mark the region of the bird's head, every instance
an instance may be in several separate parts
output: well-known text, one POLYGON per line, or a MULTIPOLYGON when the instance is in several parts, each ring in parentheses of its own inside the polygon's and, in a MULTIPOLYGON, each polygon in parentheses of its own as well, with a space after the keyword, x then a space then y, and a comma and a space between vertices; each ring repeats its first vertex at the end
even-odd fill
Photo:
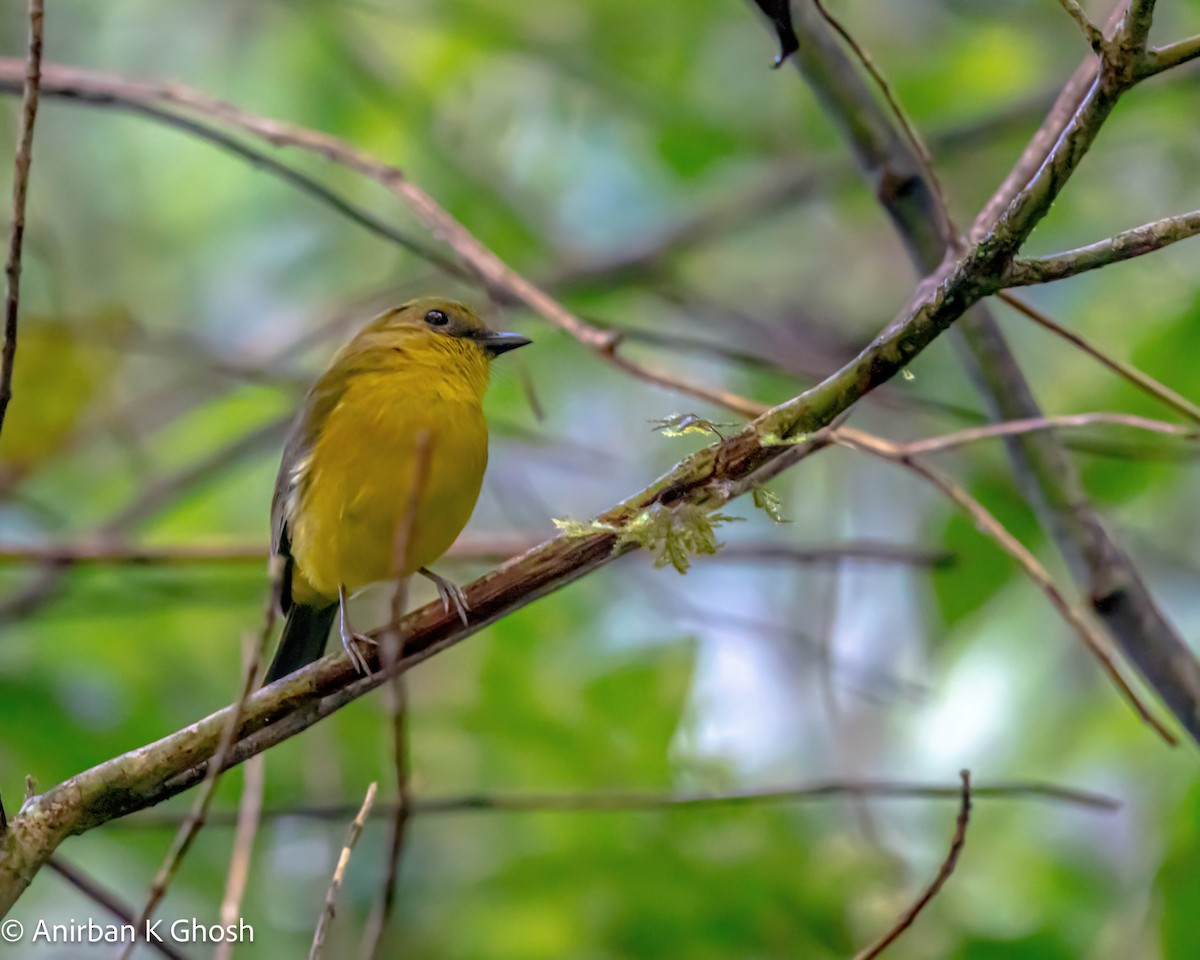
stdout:
POLYGON ((479 351, 488 359, 529 344, 529 339, 516 333, 492 331, 472 308, 459 302, 442 298, 428 297, 413 300, 385 312, 374 320, 364 332, 374 341, 391 342, 396 349, 441 348, 456 352, 460 350, 479 351))

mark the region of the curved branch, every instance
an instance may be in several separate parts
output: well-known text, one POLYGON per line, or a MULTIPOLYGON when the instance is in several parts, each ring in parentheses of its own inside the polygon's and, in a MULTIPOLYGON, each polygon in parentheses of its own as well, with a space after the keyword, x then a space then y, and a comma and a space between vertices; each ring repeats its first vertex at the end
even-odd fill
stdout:
MULTIPOLYGON (((618 357, 618 335, 579 318, 539 286, 513 270, 400 169, 383 162, 338 137, 245 112, 230 104, 179 84, 160 84, 126 79, 60 65, 47 65, 42 72, 45 93, 100 104, 115 104, 127 110, 144 113, 201 136, 275 173, 375 232, 407 247, 456 276, 477 279, 489 293, 503 300, 523 304, 570 335, 599 358, 648 383, 724 406, 747 417, 760 415, 767 406, 618 357), (223 123, 275 146, 298 148, 351 170, 379 184, 401 200, 428 229, 454 251, 467 270, 408 239, 297 172, 239 144, 236 140, 195 121, 188 113, 223 123), (162 109, 164 105, 183 114, 162 109)), ((18 61, 0 57, 0 85, 11 84, 18 61)))
POLYGON ((873 944, 856 954, 853 960, 874 960, 908 929, 922 910, 932 901, 954 870, 965 842, 971 808, 972 792, 969 772, 965 770, 961 772, 961 802, 954 833, 949 850, 934 879, 914 904, 896 922, 888 931, 873 944))

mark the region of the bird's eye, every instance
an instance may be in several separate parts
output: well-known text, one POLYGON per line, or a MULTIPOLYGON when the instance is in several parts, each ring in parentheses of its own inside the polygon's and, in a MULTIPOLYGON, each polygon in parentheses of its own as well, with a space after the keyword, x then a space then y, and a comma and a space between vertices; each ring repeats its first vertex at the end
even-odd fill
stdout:
POLYGON ((435 309, 427 312, 424 318, 426 323, 432 326, 441 326, 448 323, 448 318, 445 312, 435 309))

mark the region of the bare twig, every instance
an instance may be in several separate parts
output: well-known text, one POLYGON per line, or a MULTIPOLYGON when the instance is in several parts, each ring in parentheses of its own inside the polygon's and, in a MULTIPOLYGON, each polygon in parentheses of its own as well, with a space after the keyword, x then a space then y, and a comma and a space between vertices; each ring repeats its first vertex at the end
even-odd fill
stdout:
MULTIPOLYGON (((790 164, 732 201, 724 197, 711 209, 695 212, 647 245, 628 245, 610 257, 584 263, 571 263, 552 272, 543 282, 552 288, 571 288, 653 274, 678 255, 751 224, 794 203, 852 181, 852 172, 837 162, 798 172, 790 164)), ((275 176, 372 233, 411 252, 457 279, 473 283, 475 276, 453 260, 350 203, 313 178, 228 135, 216 127, 136 99, 125 98, 118 93, 95 91, 64 81, 43 88, 42 95, 97 107, 112 107, 182 131, 207 142, 275 176)), ((993 114, 931 133, 930 141, 951 151, 977 147, 985 138, 1021 124, 1036 111, 1049 106, 1046 94, 1038 94, 1000 108, 993 114)), ((21 92, 21 74, 0 57, 0 92, 21 92)))
POLYGON ((678 382, 674 376, 642 363, 632 360, 618 352, 623 338, 619 331, 610 330, 611 342, 599 351, 611 364, 635 377, 653 385, 678 392, 684 392, 704 401, 730 410, 748 418, 754 418, 766 412, 768 406, 730 392, 709 387, 699 383, 692 383, 686 391, 679 391, 678 382))
POLYGON ((1165 46, 1148 49, 1143 57, 1139 77, 1141 79, 1153 76, 1191 61, 1200 57, 1200 34, 1165 46))
MULTIPOLYGON (((237 813, 233 848, 219 915, 221 926, 237 924, 248 879, 254 842, 262 815, 262 804, 265 781, 264 774, 264 758, 260 755, 250 758, 243 766, 243 789, 237 813)), ((233 953, 234 939, 230 938, 220 942, 214 952, 214 960, 229 960, 233 953)), ((210 812, 209 823, 213 819, 210 812)))
POLYGON ((377 783, 371 783, 368 789, 358 814, 348 829, 345 841, 325 897, 324 906, 314 934, 309 956, 309 960, 318 960, 322 953, 328 930, 335 916, 337 896, 343 881, 351 854, 369 814, 376 795, 377 783))
MULTIPOLYGON (((557 794, 515 794, 495 793, 437 797, 414 797, 411 802, 412 815, 429 816, 480 813, 541 813, 628 812, 770 804, 804 803, 844 797, 883 800, 946 799, 960 796, 960 787, 908 781, 837 779, 777 788, 724 792, 703 792, 668 793, 641 791, 615 791, 557 794)), ((974 788, 976 799, 1034 800, 1072 805, 1100 812, 1113 812, 1122 806, 1115 798, 1094 792, 1037 781, 999 781, 974 788)), ((330 804, 277 807, 263 811, 264 819, 292 818, 338 822, 353 816, 359 805, 330 804)), ((164 829, 179 825, 180 816, 149 810, 114 823, 116 827, 131 829, 164 829)), ((238 822, 235 811, 213 811, 209 820, 211 827, 228 827, 238 822)), ((371 819, 394 817, 396 804, 380 804, 372 808, 371 819)))
MULTIPOLYGON (((183 860, 206 821, 208 810, 214 796, 226 758, 230 753, 236 739, 246 702, 256 688, 262 659, 274 627, 278 602, 278 583, 273 583, 268 598, 262 626, 254 650, 245 669, 239 697, 228 716, 213 758, 187 818, 181 826, 163 863, 154 879, 148 896, 134 930, 140 933, 165 895, 183 860)), ((136 938, 125 943, 118 960, 127 960, 139 942, 136 938)))
MULTIPOLYGON (((979 242, 991 230, 1003 212, 1022 191, 1026 190, 1078 112, 1095 84, 1099 71, 1099 57, 1089 54, 1082 60, 1060 92, 1044 121, 1027 145, 1003 182, 980 211, 970 229, 969 240, 979 242)), ((1121 0, 1115 4, 1102 32, 1112 30, 1119 24, 1127 6, 1127 0, 1121 0)))
POLYGON ((1107 640, 1088 619, 1058 588, 1050 575, 1032 553, 1003 526, 982 504, 956 483, 915 459, 904 445, 893 443, 852 428, 840 427, 833 434, 834 442, 877 456, 905 467, 935 486, 970 515, 977 529, 991 539, 1017 562, 1027 576, 1047 598, 1096 659, 1118 690, 1145 722, 1167 743, 1176 745, 1176 738, 1148 709, 1124 677, 1109 653, 1107 640))
POLYGON ((392 733, 393 763, 397 786, 397 801, 391 808, 388 854, 384 881, 379 899, 373 907, 362 942, 361 954, 364 960, 373 960, 377 955, 394 906, 399 876, 399 868, 411 813, 410 764, 408 741, 408 696, 405 676, 393 670, 403 657, 405 636, 400 625, 407 602, 409 578, 402 572, 409 568, 408 556, 420 499, 428 483, 434 439, 428 430, 418 433, 414 454, 412 483, 407 504, 395 531, 392 566, 397 582, 391 598, 391 615, 388 626, 381 635, 380 659, 384 669, 395 673, 388 687, 388 709, 392 733))
MULTIPOLYGON (((936 194, 903 132, 878 104, 814 7, 795 5, 796 23, 804 38, 795 60, 842 132, 928 283, 916 296, 927 305, 941 280, 978 256, 989 263, 981 272, 991 273, 1014 257, 1093 143, 1121 96, 1137 82, 1136 67, 1143 57, 1146 4, 1139 4, 1135 15, 1128 0, 1120 0, 1104 27, 1115 38, 1102 59, 1089 54, 1078 68, 1014 168, 974 221, 965 250, 952 265, 939 226, 945 220, 936 207, 936 194)), ((1015 436, 1007 446, 1020 486, 1059 549, 1088 602, 1122 651, 1195 739, 1200 742, 1200 662, 1158 605, 1133 561, 1116 542, 1088 498, 1075 465, 1051 432, 1037 432, 1015 436)), ((1032 391, 987 305, 972 299, 956 324, 968 369, 998 419, 1017 420, 1043 416, 1032 391)))
MULTIPOLYGON (((257 566, 267 562, 269 551, 260 544, 199 545, 191 546, 144 546, 117 542, 113 544, 83 542, 48 546, 0 545, 0 565, 35 563, 61 567, 93 564, 147 566, 166 565, 251 564, 257 566)), ((847 560, 937 568, 952 565, 954 555, 942 550, 867 540, 806 547, 763 541, 741 541, 728 544, 708 562, 782 562, 803 565, 839 564, 847 560)), ((497 563, 530 550, 541 541, 531 536, 495 536, 477 535, 457 541, 445 555, 445 559, 465 563, 497 563)))
MULTIPOLYGON (((406 204, 414 215, 439 239, 450 247, 488 291, 502 298, 522 303, 567 333, 599 357, 610 362, 616 357, 613 335, 575 315, 541 287, 515 272, 396 166, 382 162, 340 138, 245 112, 233 105, 178 84, 159 84, 125 79, 58 65, 48 65, 45 71, 46 89, 69 88, 95 98, 115 98, 123 102, 165 106, 224 123, 277 147, 293 147, 321 157, 353 171, 381 185, 406 204)), ((699 384, 627 361, 620 365, 626 372, 665 388, 709 400, 711 392, 699 384)), ((746 400, 740 406, 742 413, 757 406, 746 400)))
POLYGON ((0 349, 0 432, 3 428, 7 408, 12 397, 12 385, 17 347, 22 252, 25 226, 25 209, 32 155, 32 141, 38 108, 43 41, 44 0, 29 0, 29 45, 24 74, 21 112, 15 153, 11 221, 6 269, 7 282, 3 345, 0 349))
MULTIPOLYGON (((222 926, 235 924, 241 914, 241 906, 247 885, 255 840, 261 820, 265 785, 264 758, 260 755, 249 759, 243 766, 243 783, 238 809, 233 844, 219 916, 222 926)), ((248 635, 243 645, 244 669, 249 670, 255 658, 260 656, 255 638, 248 635)), ((233 954, 234 938, 229 938, 220 942, 214 952, 214 960, 230 960, 233 954)), ((272 590, 271 603, 276 599, 272 590)))
POLYGON ((1104 43, 1104 34, 1090 19, 1077 0, 1060 0, 1060 4, 1068 15, 1073 19, 1091 48, 1097 54, 1102 54, 1104 43))
POLYGON ((820 0, 811 0, 819 13, 851 49, 861 64, 871 77, 885 99, 892 114, 902 130, 912 150, 918 158, 926 179, 936 199, 935 208, 941 220, 941 232, 943 240, 948 245, 954 242, 958 231, 949 213, 949 203, 929 150, 904 111, 890 85, 866 50, 841 23, 831 14, 820 0))
POLYGON ((1052 282, 1151 253, 1175 243, 1200 234, 1200 210, 1147 223, 1086 246, 1049 256, 1034 258, 1014 257, 1005 274, 1004 285, 1008 287, 1025 286, 1052 282))
POLYGON ((1195 423, 1200 423, 1200 407, 1169 387, 1130 364, 1116 359, 1076 333, 1064 327, 1026 301, 1007 292, 1000 292, 998 298, 1037 324, 1067 341, 1135 386, 1195 423))
MULTIPOLYGON (((132 907, 121 900, 116 894, 104 887, 90 876, 77 867, 56 855, 48 863, 49 868, 87 897, 105 909, 124 924, 132 926, 136 924, 137 918, 132 907)), ((186 956, 178 951, 173 945, 160 938, 152 938, 147 944, 152 949, 171 960, 189 960, 186 956)))
POLYGON ((1082 428, 1098 424, 1117 425, 1193 440, 1200 439, 1200 433, 1193 429, 1165 422, 1128 414, 1096 412, 1000 422, 927 439, 904 443, 903 448, 906 455, 911 456, 944 451, 983 440, 1018 435, 1034 431, 1070 428, 1082 428))
POLYGON ((854 960, 874 960, 908 929, 920 913, 938 893, 955 868, 965 841, 970 816, 972 796, 969 771, 962 770, 961 803, 950 848, 934 879, 918 899, 896 922, 886 933, 871 945, 855 955, 854 960))

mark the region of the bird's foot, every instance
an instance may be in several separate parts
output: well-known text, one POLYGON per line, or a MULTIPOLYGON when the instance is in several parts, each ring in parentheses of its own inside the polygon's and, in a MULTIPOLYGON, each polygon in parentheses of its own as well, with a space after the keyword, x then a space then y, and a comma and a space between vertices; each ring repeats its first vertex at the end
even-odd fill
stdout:
POLYGON ((367 676, 373 672, 360 646, 378 646, 378 642, 369 636, 359 633, 343 634, 341 636, 343 646, 357 672, 367 676))
POLYGON ((449 613, 452 603, 459 618, 465 627, 469 624, 468 617, 469 605, 464 590, 458 585, 427 568, 421 567, 418 572, 434 584, 442 601, 444 611, 449 613))
POLYGON ((347 599, 343 588, 339 588, 339 636, 343 646, 351 662, 357 671, 365 676, 371 674, 370 666, 361 648, 363 646, 378 646, 378 641, 364 634, 355 632, 351 626, 347 610, 347 599))

